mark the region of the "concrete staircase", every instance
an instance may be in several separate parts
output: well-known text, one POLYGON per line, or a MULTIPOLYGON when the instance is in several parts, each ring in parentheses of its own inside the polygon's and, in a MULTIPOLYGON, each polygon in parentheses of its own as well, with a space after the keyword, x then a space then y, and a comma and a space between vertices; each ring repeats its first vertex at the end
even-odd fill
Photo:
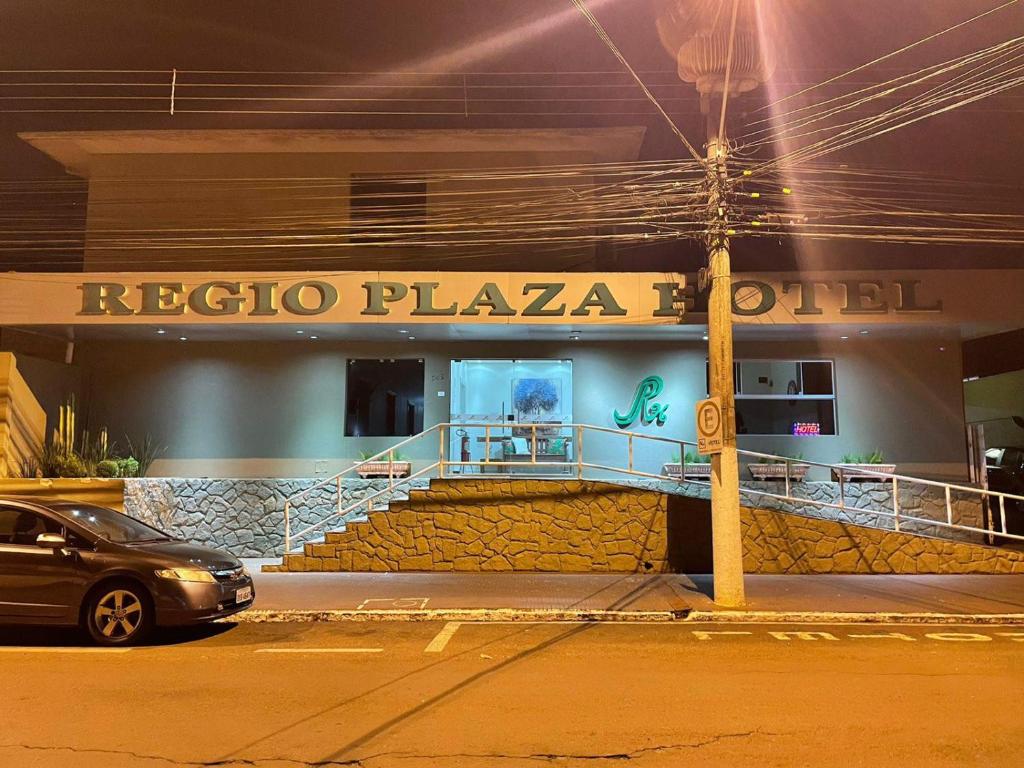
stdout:
POLYGON ((386 510, 372 512, 365 520, 353 520, 343 529, 326 533, 323 541, 305 544, 302 554, 288 554, 280 566, 263 566, 267 571, 490 571, 511 570, 569 572, 667 570, 665 518, 662 493, 600 482, 569 480, 508 480, 460 479, 432 481, 428 489, 413 489, 406 501, 393 501, 386 510))
MULTIPOLYGON (((343 528, 326 533, 322 541, 305 543, 302 553, 287 554, 280 565, 263 566, 265 571, 303 572, 334 571, 509 571, 548 572, 707 572, 711 569, 709 504, 707 500, 666 493, 661 490, 599 481, 465 478, 432 481, 426 489, 412 489, 407 500, 398 499, 362 518, 350 518, 343 528)), ((750 573, 1024 573, 1024 553, 966 542, 948 540, 769 509, 743 507, 744 566, 750 573)))

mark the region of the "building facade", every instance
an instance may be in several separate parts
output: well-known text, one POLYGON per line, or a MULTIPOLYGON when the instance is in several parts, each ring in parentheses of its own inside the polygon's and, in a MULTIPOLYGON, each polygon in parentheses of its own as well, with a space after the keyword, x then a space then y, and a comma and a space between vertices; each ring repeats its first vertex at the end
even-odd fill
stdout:
MULTIPOLYGON (((601 261, 601 241, 564 246, 555 253, 521 243, 473 250, 390 244, 373 226, 400 227, 402 218, 441 225, 480 199, 537 202, 566 182, 523 182, 522 168, 573 167, 575 190, 594 184, 580 167, 638 161, 643 128, 532 131, 172 131, 27 134, 24 138, 90 183, 84 258, 79 272, 4 275, 0 283, 2 346, 18 355, 18 368, 55 425, 60 404, 75 394, 84 424, 138 441, 147 435, 164 448, 151 474, 196 477, 321 477, 438 423, 537 423, 552 426, 580 423, 691 440, 695 433, 693 404, 706 395, 705 295, 694 272, 592 271, 601 261), (642 381, 657 379, 660 418, 628 417, 642 381), (474 180, 474 168, 516 169, 515 181, 474 180), (398 184, 402 211, 379 214, 398 184)), ((893 270, 741 273, 734 278, 739 446, 822 462, 879 452, 906 474, 962 479, 968 478, 962 349, 966 340, 1024 326, 1021 271, 934 271, 895 264, 893 270)), ((484 441, 476 428, 452 439, 448 452, 475 461, 516 450, 484 441)), ((654 468, 678 458, 666 453, 636 457, 654 468)), ((571 440, 554 454, 573 459, 571 440)))

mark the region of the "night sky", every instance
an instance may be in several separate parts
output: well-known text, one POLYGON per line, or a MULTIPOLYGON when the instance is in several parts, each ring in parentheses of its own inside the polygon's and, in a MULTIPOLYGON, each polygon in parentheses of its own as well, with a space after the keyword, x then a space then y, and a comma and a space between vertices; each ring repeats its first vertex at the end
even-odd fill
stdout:
MULTIPOLYGON (((127 2, 4 0, 0 14, 0 82, 13 83, 24 77, 10 70, 180 70, 400 72, 428 83, 430 74, 618 72, 622 69, 568 0, 324 0, 127 2)), ((629 102, 632 114, 441 116, 411 115, 386 116, 95 114, 11 114, 13 100, 0 100, 0 180, 63 178, 63 169, 16 137, 18 131, 185 128, 533 127, 643 124, 649 127, 641 158, 685 157, 685 150, 657 116, 639 102, 629 102)), ((778 94, 798 90, 1000 4, 995 0, 788 0, 772 3, 773 37, 779 63, 771 84, 778 94)), ((905 169, 1017 185, 1024 162, 1024 87, 878 138, 832 158, 837 161, 905 169)), ((698 147, 704 134, 696 92, 688 83, 673 84, 674 61, 659 42, 655 22, 663 4, 654 0, 594 0, 588 4, 633 66, 672 97, 665 108, 698 147)), ((865 82, 904 73, 1024 33, 1024 4, 1019 4, 849 79, 836 94, 865 82)), ((1015 253, 953 248, 860 246, 833 251, 848 265, 883 266, 900 254, 923 266, 1000 265, 1017 262, 1015 253)), ((785 252, 762 244, 754 252, 740 245, 736 258, 750 267, 777 265, 785 252)), ((730 127, 736 132, 765 98, 762 90, 733 102, 730 127)), ((661 246, 637 259, 671 259, 680 249, 661 246)), ((543 97, 543 90, 526 88, 520 98, 543 97)), ((595 112, 611 112, 618 108, 610 101, 595 112)), ((0 95, 16 95, 16 88, 0 87, 0 95)), ((56 82, 67 79, 55 73, 45 76, 56 82)), ((618 73, 608 82, 625 83, 618 73)), ((529 82, 545 83, 543 73, 529 82)))

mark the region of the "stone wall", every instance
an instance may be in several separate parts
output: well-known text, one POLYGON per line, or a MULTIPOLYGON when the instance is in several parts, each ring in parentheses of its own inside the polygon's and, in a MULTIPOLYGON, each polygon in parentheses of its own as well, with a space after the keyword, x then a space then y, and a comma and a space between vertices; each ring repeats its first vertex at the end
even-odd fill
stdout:
MULTIPOLYGON (((321 482, 313 479, 160 478, 124 479, 124 511, 167 532, 200 544, 225 549, 238 556, 267 557, 281 554, 283 548, 285 499, 321 482)), ((293 505, 290 515, 292 533, 321 521, 337 511, 337 495, 335 483, 331 483, 314 491, 293 505)), ((346 505, 387 487, 388 480, 352 480, 342 481, 342 504, 346 505)), ((397 487, 396 498, 404 498, 409 487, 422 487, 426 481, 415 480, 397 487)), ((384 506, 388 498, 387 494, 373 501, 375 506, 384 506)), ((352 517, 365 517, 366 508, 359 508, 352 517)))
POLYGON ((23 476, 23 462, 28 461, 38 465, 46 433, 46 413, 18 370, 15 356, 8 352, 0 352, 0 477, 18 478, 23 476))
POLYGON ((342 533, 328 534, 326 543, 307 545, 303 555, 288 555, 284 566, 264 569, 302 571, 338 570, 371 571, 538 571, 565 572, 658 572, 668 570, 665 494, 598 482, 580 481, 484 480, 433 481, 429 490, 413 490, 408 501, 393 503, 388 511, 372 513, 367 521, 352 524, 342 533))
POLYGON ((1007 573, 1024 574, 1024 553, 1000 548, 947 540, 800 516, 772 510, 743 508, 741 521, 744 547, 744 570, 749 573, 776 574, 922 574, 1007 573))
MULTIPOLYGON (((303 554, 288 555, 283 563, 265 570, 310 571, 479 571, 652 572, 693 569, 679 558, 691 545, 706 546, 710 541, 710 507, 707 501, 691 497, 682 499, 654 490, 586 480, 478 480, 434 481, 428 490, 413 490, 409 498, 327 537, 325 543, 306 545, 303 554)), ((1024 553, 758 508, 743 507, 742 514, 745 571, 755 573, 1024 573, 1024 553)))
MULTIPOLYGON (((124 511, 174 534, 203 544, 226 549, 239 556, 266 557, 280 554, 283 546, 283 506, 286 498, 318 483, 316 479, 143 478, 124 480, 124 511)), ((780 492, 781 483, 744 481, 742 503, 749 508, 761 508, 891 530, 893 519, 871 513, 869 509, 891 510, 892 486, 886 483, 851 483, 846 485, 846 511, 811 504, 774 499, 750 491, 780 492)), ((927 519, 946 520, 944 495, 927 486, 913 485, 900 487, 900 506, 903 513, 927 519)), ((310 494, 292 509, 292 532, 321 521, 336 511, 337 497, 333 483, 310 494)), ((700 484, 634 480, 621 480, 614 484, 592 483, 627 490, 631 488, 700 499, 709 497, 709 487, 700 484)), ((826 482, 793 483, 792 494, 828 504, 839 504, 838 485, 826 482)), ((954 521, 981 527, 982 521, 981 506, 968 494, 953 494, 954 521)), ((342 491, 344 505, 387 486, 387 480, 343 480, 342 491)), ((463 487, 468 494, 479 493, 484 486, 493 489, 495 483, 506 482, 506 492, 538 482, 534 480, 510 481, 468 479, 446 482, 447 488, 463 487)), ((947 538, 978 542, 977 535, 918 525, 919 532, 947 538)), ((424 488, 427 481, 417 479, 408 484, 411 488, 424 488)), ((374 507, 385 507, 386 496, 374 501, 374 507)), ((352 517, 365 517, 365 509, 360 508, 352 517)), ((904 530, 916 530, 912 523, 904 523, 904 530)), ((569 481, 550 481, 564 488, 569 481)), ((507 505, 513 496, 507 494, 501 501, 507 505)), ((397 498, 407 496, 402 489, 397 498)))
MULTIPOLYGON (((890 530, 894 530, 892 484, 883 482, 846 482, 841 495, 838 483, 819 481, 790 483, 791 500, 775 498, 764 494, 783 494, 785 486, 782 481, 741 481, 741 505, 753 508, 763 508, 828 520, 834 520, 890 530), (887 512, 891 515, 878 514, 874 511, 887 512)), ((898 502, 901 516, 943 522, 947 521, 945 494, 942 488, 919 483, 898 483, 898 502)), ((953 523, 980 528, 986 527, 980 495, 969 491, 952 491, 950 497, 953 523)), ((690 482, 681 483, 653 480, 636 480, 628 478, 618 482, 672 494, 705 499, 711 498, 709 485, 690 482)), ((903 530, 963 541, 981 542, 984 535, 904 520, 900 521, 903 530)))

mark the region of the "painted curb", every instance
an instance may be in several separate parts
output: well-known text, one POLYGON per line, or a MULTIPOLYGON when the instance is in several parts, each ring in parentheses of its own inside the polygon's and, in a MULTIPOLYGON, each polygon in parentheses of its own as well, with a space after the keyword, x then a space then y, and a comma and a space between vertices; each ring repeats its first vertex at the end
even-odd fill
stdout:
POLYGON ((425 621, 492 622, 598 622, 630 621, 635 622, 669 622, 681 619, 684 612, 656 611, 576 610, 482 609, 393 609, 392 610, 249 610, 224 619, 228 621, 260 623, 295 622, 392 621, 421 622, 425 621))
POLYGON ((437 621, 478 622, 569 622, 690 623, 695 623, 877 624, 1024 625, 1024 613, 989 614, 917 613, 889 612, 740 611, 698 611, 694 610, 664 611, 573 610, 535 610, 509 609, 320 610, 249 610, 221 620, 248 623, 353 622, 388 621, 420 622, 437 621))

